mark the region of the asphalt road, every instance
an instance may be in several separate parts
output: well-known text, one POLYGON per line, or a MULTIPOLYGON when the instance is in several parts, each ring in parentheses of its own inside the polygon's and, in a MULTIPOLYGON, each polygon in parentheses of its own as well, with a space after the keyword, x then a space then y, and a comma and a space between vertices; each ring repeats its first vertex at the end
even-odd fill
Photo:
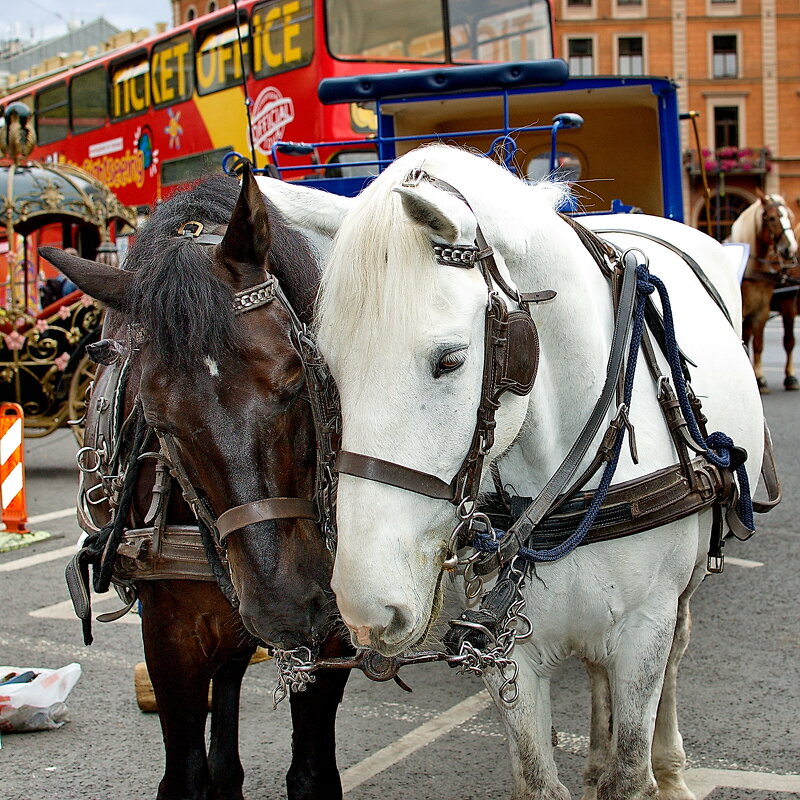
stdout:
MULTIPOLYGON (((800 532, 797 525, 800 448, 800 393, 783 392, 779 329, 771 323, 768 329, 767 374, 776 389, 763 402, 773 433, 785 500, 771 515, 759 519, 759 534, 747 543, 729 542, 725 574, 709 577, 695 595, 693 636, 680 676, 679 708, 692 785, 699 796, 720 800, 800 800, 800 617, 798 610, 800 532)), ((56 731, 3 735, 0 753, 0 800, 127 800, 154 797, 164 761, 158 718, 138 711, 133 690, 133 668, 143 657, 137 619, 131 614, 123 622, 95 626, 95 644, 84 649, 78 621, 71 615, 62 570, 79 533, 72 513, 78 479, 72 437, 67 431, 26 443, 28 513, 32 517, 63 510, 62 517, 35 522, 34 529, 51 532, 51 538, 24 549, 0 554, 0 663, 22 666, 57 667, 78 660, 84 673, 68 701, 72 722, 56 731), (33 564, 19 560, 44 554, 53 557, 33 564)), ((393 684, 373 684, 359 674, 352 677, 338 718, 339 760, 350 800, 478 800, 509 796, 511 781, 502 726, 476 678, 458 677, 441 664, 406 669, 402 675, 415 691, 408 696, 393 684)), ((287 702, 272 711, 273 665, 264 663, 251 667, 244 681, 241 750, 246 773, 245 790, 249 799, 285 797, 284 774, 289 762, 290 725, 287 702)), ((588 686, 581 666, 572 660, 553 682, 554 723, 560 735, 556 756, 562 780, 579 798, 588 731, 588 686)), ((98 613, 115 607, 116 598, 96 604, 98 613)))

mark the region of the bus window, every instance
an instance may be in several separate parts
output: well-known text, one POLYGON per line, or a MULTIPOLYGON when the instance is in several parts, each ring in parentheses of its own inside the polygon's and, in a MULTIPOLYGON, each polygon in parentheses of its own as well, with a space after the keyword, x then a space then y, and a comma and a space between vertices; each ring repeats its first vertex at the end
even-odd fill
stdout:
POLYGON ((36 93, 36 119, 37 135, 39 144, 51 143, 65 138, 68 131, 68 108, 66 83, 62 82, 36 93))
POLYGON ((475 61, 502 61, 536 60, 552 57, 552 36, 550 26, 550 11, 546 0, 449 0, 452 53, 454 62, 475 61))
POLYGON ((104 124, 107 112, 106 72, 102 66, 74 76, 70 83, 71 124, 73 133, 80 133, 96 129, 104 124))
MULTIPOLYGON (((242 78, 241 68, 242 64, 239 47, 237 29, 234 19, 230 17, 222 25, 202 29, 199 36, 195 60, 197 85, 198 94, 203 95, 241 84, 242 78)), ((249 46, 247 22, 243 21, 240 30, 245 57, 248 55, 249 46)))
POLYGON ((253 54, 253 73, 258 79, 310 64, 313 56, 313 0, 270 0, 255 7, 252 12, 251 23, 254 41, 253 54))
POLYGON ((114 64, 110 69, 111 85, 111 101, 110 114, 113 119, 120 119, 144 112, 150 105, 149 61, 146 53, 142 51, 134 58, 114 64))
POLYGON ((158 108, 190 99, 193 91, 192 56, 191 57, 192 39, 191 33, 188 32, 157 44, 153 48, 151 58, 151 90, 154 107, 158 108))
POLYGON ((433 63, 520 60, 552 57, 552 34, 550 28, 550 12, 547 0, 447 0, 449 30, 445 30, 441 0, 325 0, 329 50, 336 58, 358 60, 404 60, 433 63))

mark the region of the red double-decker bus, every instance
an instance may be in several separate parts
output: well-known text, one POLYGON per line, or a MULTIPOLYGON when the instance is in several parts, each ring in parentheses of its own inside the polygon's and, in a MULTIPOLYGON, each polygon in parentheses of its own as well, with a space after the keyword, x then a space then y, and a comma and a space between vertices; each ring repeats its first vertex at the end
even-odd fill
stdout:
MULTIPOLYGON (((32 158, 80 166, 113 189, 123 203, 145 208, 177 185, 219 167, 226 152, 254 153, 260 167, 268 161, 271 146, 278 140, 329 141, 370 135, 374 120, 370 109, 358 106, 322 106, 317 98, 317 86, 322 78, 444 65, 549 58, 554 51, 549 0, 242 0, 237 14, 230 6, 145 41, 39 80, 0 99, 0 108, 21 100, 34 111, 38 144, 32 158), (249 139, 244 85, 250 101, 252 143, 249 139)), ((333 148, 324 154, 325 161, 347 174, 347 161, 360 158, 358 154, 333 148)))

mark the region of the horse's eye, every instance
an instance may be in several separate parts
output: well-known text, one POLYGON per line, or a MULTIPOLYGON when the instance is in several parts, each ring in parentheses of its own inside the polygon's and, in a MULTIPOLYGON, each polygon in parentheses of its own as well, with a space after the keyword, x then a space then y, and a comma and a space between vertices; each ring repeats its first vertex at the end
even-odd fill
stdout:
POLYGON ((434 378, 438 378, 442 375, 456 370, 462 366, 465 362, 467 357, 467 349, 463 348, 444 353, 440 358, 434 370, 434 378))

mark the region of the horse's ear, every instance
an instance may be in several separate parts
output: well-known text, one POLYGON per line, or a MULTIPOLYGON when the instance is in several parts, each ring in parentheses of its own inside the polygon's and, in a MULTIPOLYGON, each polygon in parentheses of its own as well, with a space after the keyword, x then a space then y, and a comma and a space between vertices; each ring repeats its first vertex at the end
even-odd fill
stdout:
POLYGON ((477 226, 475 216, 463 201, 448 193, 422 184, 416 187, 397 187, 393 190, 400 195, 404 211, 411 221, 422 228, 430 238, 441 243, 453 245, 468 245, 474 242, 477 226))
POLYGON ((249 164, 245 162, 239 196, 220 248, 229 268, 238 272, 244 264, 259 267, 268 267, 268 257, 271 241, 271 234, 268 214, 264 199, 252 174, 249 164))
POLYGON ((766 199, 766 195, 763 190, 759 186, 755 187, 755 192, 756 196, 760 201, 764 202, 766 199))
POLYGON ((40 255, 55 266, 88 295, 118 310, 125 307, 127 298, 134 276, 132 272, 76 256, 54 247, 41 247, 38 251, 40 255))

